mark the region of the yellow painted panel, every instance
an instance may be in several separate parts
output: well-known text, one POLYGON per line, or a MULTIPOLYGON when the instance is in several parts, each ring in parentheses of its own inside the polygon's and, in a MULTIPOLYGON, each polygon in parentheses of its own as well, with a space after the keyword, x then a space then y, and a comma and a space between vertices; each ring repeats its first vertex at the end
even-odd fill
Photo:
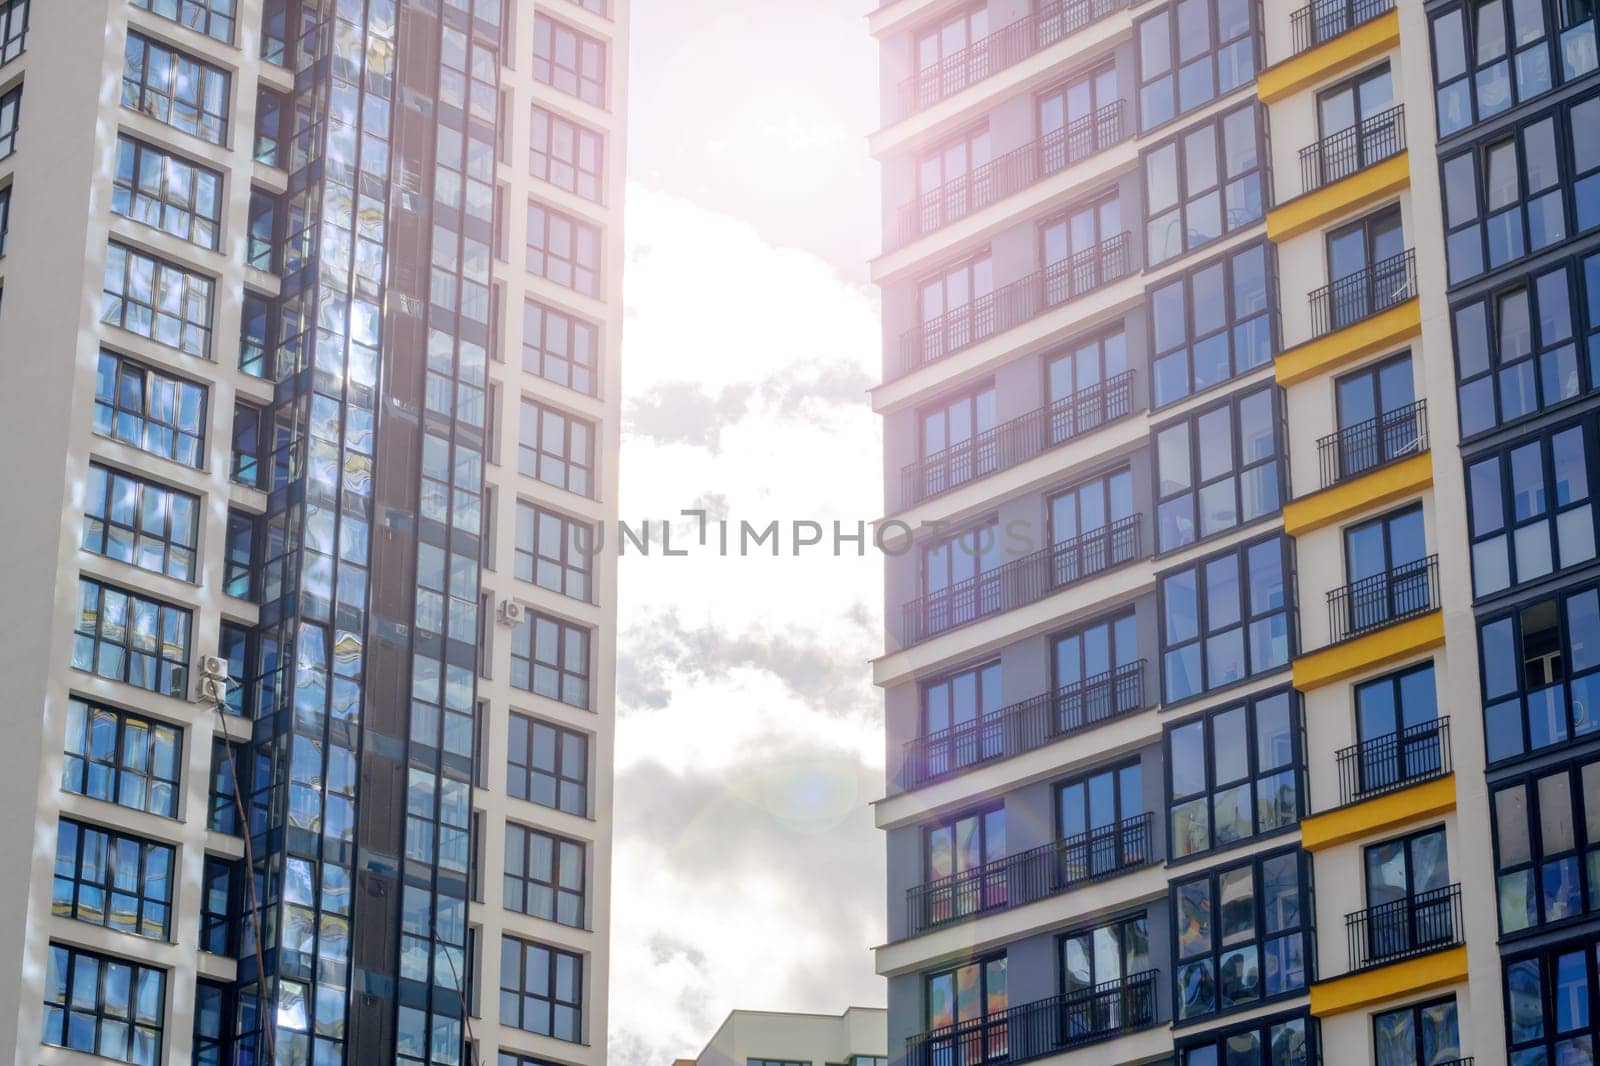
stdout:
POLYGON ((1454 809, 1456 801, 1455 774, 1451 773, 1413 786, 1374 797, 1368 800, 1304 818, 1301 823, 1302 845, 1307 851, 1317 851, 1379 831, 1437 815, 1454 809))
POLYGON ((1400 45, 1399 12, 1392 10, 1386 14, 1327 41, 1320 45, 1260 72, 1257 77, 1257 92, 1261 100, 1270 104, 1323 80, 1333 77, 1400 45))
POLYGON ((1401 152, 1387 160, 1328 185, 1285 202, 1267 214, 1268 237, 1280 243, 1303 233, 1316 229, 1341 216, 1385 199, 1409 186, 1409 152, 1401 152))
POLYGON ((1292 670, 1293 684, 1303 693, 1406 657, 1444 645, 1444 630, 1441 611, 1435 611, 1386 627, 1377 631, 1303 654, 1293 661, 1292 670))
POLYGON ((1379 468, 1368 473, 1292 501, 1283 507, 1284 531, 1292 536, 1299 536, 1371 509, 1411 496, 1432 484, 1431 453, 1423 453, 1379 468))
POLYGON ((1275 361, 1276 378, 1281 385, 1288 386, 1404 342, 1421 334, 1419 300, 1414 298, 1376 315, 1281 353, 1275 361))
POLYGON ((1463 946, 1316 983, 1310 988, 1310 1008, 1313 1015, 1320 1018, 1368 1007, 1392 998, 1461 983, 1467 979, 1467 948, 1463 946))

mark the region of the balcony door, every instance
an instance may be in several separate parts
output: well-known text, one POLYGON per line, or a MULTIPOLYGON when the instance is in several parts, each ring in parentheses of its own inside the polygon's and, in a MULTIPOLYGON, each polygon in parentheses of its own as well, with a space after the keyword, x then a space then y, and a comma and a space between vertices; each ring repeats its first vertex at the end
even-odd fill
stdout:
POLYGON ((1040 136, 1041 172, 1049 174, 1104 148, 1120 135, 1120 129, 1114 123, 1097 121, 1100 110, 1119 100, 1115 68, 1108 66, 1048 91, 1039 97, 1038 106, 1040 136))
POLYGON ((930 634, 969 622, 1000 610, 1002 601, 999 571, 1002 556, 998 523, 992 522, 925 547, 923 555, 924 602, 922 606, 921 633, 930 634))
POLYGON ((1403 254, 1405 248, 1400 210, 1397 206, 1377 213, 1330 233, 1327 239, 1327 258, 1329 283, 1329 322, 1333 330, 1341 329, 1401 302, 1409 293, 1409 281, 1405 273, 1403 254))
POLYGON ((1004 807, 996 807, 985 811, 967 813, 926 829, 927 925, 931 926, 1005 905, 1008 899, 1005 869, 986 870, 987 864, 996 863, 1006 855, 1004 807))
POLYGON ((1135 614, 1131 611, 1121 616, 1097 621, 1059 636, 1053 641, 1053 732, 1065 733, 1114 717, 1125 711, 1137 709, 1141 702, 1140 679, 1137 670, 1139 655, 1135 614))
POLYGON ((989 131, 984 126, 959 135, 922 158, 918 166, 918 209, 919 233, 929 233, 993 201, 994 193, 987 176, 991 159, 989 131))
POLYGON ((1401 457, 1416 453, 1421 438, 1414 406, 1416 398, 1410 353, 1405 353, 1342 378, 1336 382, 1338 479, 1349 478, 1401 457))
POLYGON ((1391 112, 1395 104, 1392 76, 1386 63, 1318 95, 1319 148, 1318 155, 1321 171, 1317 176, 1321 185, 1331 184, 1395 153, 1398 145, 1398 119, 1391 112))
POLYGON ((1132 479, 1130 471, 1122 470, 1080 484, 1049 498, 1049 516, 1052 545, 1052 586, 1063 586, 1127 560, 1132 554, 1132 536, 1122 535, 1117 524, 1133 515, 1132 479))
POLYGON ((1346 635, 1352 635, 1431 608, 1431 599, 1426 562, 1427 554, 1422 509, 1420 503, 1345 530, 1346 571, 1349 580, 1344 603, 1346 635))
POLYGON ((1120 329, 1111 333, 1085 340, 1050 358, 1046 364, 1046 384, 1049 408, 1048 445, 1055 445, 1099 426, 1108 419, 1126 414, 1131 406, 1125 386, 1119 388, 1115 397, 1108 392, 1108 383, 1126 373, 1128 368, 1125 335, 1120 329))
POLYGON ((1006 1059, 1009 1050, 1007 1009, 1008 1000, 1006 959, 1002 956, 976 961, 928 976, 926 984, 928 1017, 928 1053, 924 1061, 929 1066, 967 1066, 988 1061, 1006 1059))
POLYGON ((997 451, 990 431, 996 427, 996 392, 993 384, 942 401, 922 411, 920 419, 922 486, 923 496, 930 496, 992 472, 997 468, 997 451))
POLYGON ((1102 876, 1143 861, 1148 857, 1148 844, 1142 823, 1130 824, 1144 812, 1142 767, 1137 761, 1122 766, 1107 769, 1057 787, 1060 875, 1063 886, 1090 878, 1102 876))
POLYGON ((926 765, 923 777, 934 778, 1002 754, 1004 738, 1001 714, 1002 686, 1002 669, 999 661, 958 672, 926 685, 923 691, 925 752, 926 765))
POLYGON ((1461 1050, 1458 1028, 1458 1011, 1454 995, 1441 1000, 1411 1005, 1373 1015, 1374 1066, 1456 1066, 1460 1062, 1461 1050))
POLYGON ((1436 688, 1433 664, 1429 663, 1357 686, 1355 690, 1359 744, 1356 770, 1358 794, 1367 794, 1393 787, 1401 782, 1433 775, 1442 767, 1441 739, 1437 726, 1436 688))
POLYGON ((994 316, 992 260, 985 254, 949 267, 921 283, 920 294, 922 329, 922 349, 914 365, 938 358, 943 354, 963 347, 993 333, 996 327, 994 316))
POLYGON ((987 7, 978 5, 926 27, 917 34, 917 107, 925 106, 987 75, 988 71, 979 50, 971 49, 973 44, 984 39, 988 33, 987 7))
POLYGON ((1141 915, 1065 935, 1060 940, 1061 985, 1064 996, 1062 1011, 1064 1043, 1071 1043, 1154 1021, 1153 983, 1130 986, 1127 979, 1150 972, 1151 960, 1146 916, 1141 915))
POLYGON ((1441 827, 1367 847, 1364 854, 1367 902, 1366 961, 1375 962, 1451 942, 1457 937, 1449 894, 1450 880, 1444 831, 1441 827))
POLYGON ((1048 305, 1055 305, 1098 287, 1102 281, 1102 263, 1105 258, 1105 243, 1123 232, 1119 198, 1113 197, 1075 208, 1045 225, 1042 231, 1043 253, 1045 265, 1045 300, 1048 305))

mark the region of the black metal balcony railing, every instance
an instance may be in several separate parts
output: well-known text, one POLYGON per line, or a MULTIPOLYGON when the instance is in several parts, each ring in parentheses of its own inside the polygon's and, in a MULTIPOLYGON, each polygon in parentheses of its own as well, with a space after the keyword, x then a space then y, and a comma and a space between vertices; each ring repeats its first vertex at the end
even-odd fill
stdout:
POLYGON ((1355 125, 1336 132, 1301 150, 1300 159, 1303 193, 1308 193, 1341 180, 1405 151, 1404 105, 1397 106, 1366 118, 1355 125))
POLYGON ((1421 782, 1448 775, 1452 770, 1448 715, 1432 721, 1417 723, 1398 732, 1386 734, 1336 752, 1341 806, 1399 790, 1421 782))
POLYGON ((1395 0, 1315 0, 1312 4, 1291 13, 1294 55, 1298 55, 1394 9, 1395 0))
POLYGON ((1430 555, 1416 561, 1405 563, 1331 591, 1327 595, 1330 643, 1335 643, 1435 609, 1440 606, 1437 555, 1430 555))
POLYGON ((1078 834, 907 890, 907 936, 990 912, 1017 907, 1069 891, 1079 885, 1112 877, 1155 861, 1152 837, 1152 814, 1145 813, 1120 822, 1078 834))
POLYGON ((1011 23, 921 69, 899 83, 896 119, 904 118, 1021 61, 1073 33, 1126 7, 1129 0, 1045 0, 1035 12, 1011 23))
POLYGON ((1019 464, 1104 425, 1133 413, 1132 383, 1134 372, 1130 370, 1081 390, 945 448, 902 468, 902 503, 906 508, 972 481, 1019 464))
POLYGON ((898 211, 895 248, 950 224, 1124 140, 1131 133, 1125 118, 1125 103, 1119 99, 1106 104, 1093 114, 1081 116, 1064 128, 1050 131, 1041 137, 924 193, 898 211))
POLYGON ((1418 893, 1346 915, 1347 943, 1350 973, 1460 945, 1464 936, 1460 883, 1418 893))
POLYGON ((1160 972, 1149 970, 1078 992, 1067 993, 993 1013, 916 1036, 906 1043, 905 1066, 976 1066, 981 1063, 1022 1063, 1123 1033, 1157 1024, 1156 987, 1160 972))
POLYGON ((1426 417, 1426 400, 1422 399, 1364 421, 1354 423, 1318 440, 1322 489, 1362 475, 1387 464, 1426 452, 1429 447, 1426 417))
POLYGON ((1135 514, 1011 561, 996 568, 908 602, 902 609, 902 645, 908 646, 954 628, 1035 601, 1060 588, 1135 559, 1140 552, 1140 516, 1135 514))
POLYGON ((1147 661, 1140 659, 1017 703, 987 715, 905 742, 901 786, 908 790, 985 763, 1034 750, 1058 738, 1071 735, 1144 708, 1143 681, 1147 661))
POLYGON ((1314 337, 1321 337, 1359 322, 1403 303, 1417 295, 1414 250, 1407 250, 1340 278, 1310 294, 1314 337))
POLYGON ((1045 311, 1133 273, 1132 235, 1125 231, 1075 255, 922 323, 902 335, 899 377, 1037 316, 1045 311))

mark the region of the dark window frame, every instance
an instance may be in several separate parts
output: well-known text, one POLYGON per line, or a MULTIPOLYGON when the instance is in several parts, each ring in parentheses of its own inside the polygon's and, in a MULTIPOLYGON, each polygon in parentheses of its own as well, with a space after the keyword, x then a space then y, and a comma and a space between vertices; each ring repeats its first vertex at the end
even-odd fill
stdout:
POLYGON ((45 981, 43 1044, 88 1052, 124 1062, 162 1062, 168 972, 162 968, 52 941, 48 948, 49 959, 45 981), (86 964, 95 968, 93 1002, 72 1008, 70 1013, 90 1026, 91 1038, 86 1046, 67 1043, 73 1033, 68 1016, 73 990, 84 984, 79 969, 86 964), (106 970, 113 967, 126 970, 128 999, 113 1010, 108 1008, 106 993, 112 983, 106 978, 106 970), (108 1023, 123 1035, 124 1053, 116 1054, 113 1045, 103 1040, 108 1023), (142 1008, 137 1004, 146 981, 153 982, 155 1003, 142 1008), (146 1052, 135 1050, 142 1045, 146 1052))
POLYGON ((1230 1038, 1253 1031, 1258 1034, 1258 1048, 1270 1055, 1272 1047, 1272 1035, 1284 1027, 1300 1022, 1305 1039, 1305 1056, 1301 1061, 1310 1065, 1324 1062, 1320 1052, 1320 1021, 1305 1008, 1277 1014, 1207 1031, 1194 1037, 1175 1041, 1175 1063, 1184 1066, 1199 1066, 1199 1061, 1191 1057, 1193 1053, 1204 1048, 1216 1049, 1218 1053, 1215 1057, 1205 1059, 1206 1066, 1213 1066, 1222 1061, 1223 1049, 1230 1038))
POLYGON ((502 934, 499 1020, 504 1026, 570 1043, 580 1043, 583 1037, 583 1004, 584 956, 536 941, 502 934), (535 952, 544 952, 546 971, 543 980, 547 994, 541 996, 530 991, 529 967, 534 965, 535 952), (542 1028, 530 1026, 528 1012, 530 1000, 541 1001, 550 1013, 549 1024, 542 1028), (562 996, 560 970, 564 961, 571 967, 572 998, 562 996), (513 949, 518 953, 516 984, 508 985, 506 954, 513 949), (564 1023, 556 1021, 557 1012, 567 1012, 568 1020, 564 1023))
POLYGON ((1452 1009, 1451 1017, 1456 1027, 1456 1043, 1454 1048, 1437 1048, 1436 1053, 1450 1054, 1452 1050, 1456 1053, 1449 1061, 1456 1061, 1460 1052, 1460 1030, 1456 999, 1454 993, 1436 998, 1375 1011, 1370 1014, 1374 1045, 1374 1066, 1428 1066, 1423 1057, 1424 1046, 1420 1038, 1423 1028, 1421 1021, 1423 1012, 1448 1004, 1452 1009), (1383 1018, 1401 1014, 1409 1015, 1410 1031, 1413 1035, 1413 1060, 1409 1063, 1384 1063, 1379 1043, 1380 1024, 1383 1018))
POLYGON ((183 727, 84 697, 70 695, 61 781, 62 791, 170 819, 177 818, 185 755, 183 727), (107 743, 97 751, 97 730, 106 736, 107 743), (163 761, 171 765, 170 777, 159 772, 163 761), (135 730, 142 734, 142 742, 135 747, 135 730), (96 779, 104 782, 104 788, 95 787, 96 779), (170 749, 170 755, 163 760, 162 751, 170 749), (124 776, 134 782, 125 787, 124 776))
MULTIPOLYGON (((1090 923, 1077 925, 1054 936, 1055 952, 1056 986, 1060 995, 1073 998, 1092 995, 1095 990, 1111 985, 1126 987, 1125 982, 1130 978, 1154 969, 1154 960, 1149 951, 1149 935, 1150 915, 1142 908, 1135 911, 1104 916, 1090 923), (1096 958, 1092 947, 1087 953, 1090 969, 1090 981, 1085 987, 1069 989, 1066 948, 1069 941, 1082 937, 1090 937, 1104 929, 1117 929, 1118 973, 1109 977, 1096 972, 1096 958), (1139 925, 1145 928, 1147 966, 1141 969, 1131 968, 1124 929, 1131 925, 1139 925)), ((1120 1030, 1128 1023, 1114 1009, 1108 1018, 1095 1018, 1113 1032, 1120 1030)), ((1124 1008, 1130 1015, 1136 1013, 1138 1008, 1131 1004, 1124 1008)), ((1073 1019, 1080 1024, 1088 1019, 1073 1019)), ((1154 1003, 1150 1007, 1153 1021, 1154 1003)))
POLYGON ((1502 940, 1532 937, 1551 929, 1582 923, 1600 912, 1600 799, 1595 800, 1596 815, 1587 815, 1585 784, 1600 785, 1600 758, 1592 754, 1493 781, 1489 789, 1489 818, 1498 929, 1502 940), (1543 782, 1565 777, 1572 847, 1546 847, 1543 808, 1547 800, 1540 787, 1543 782), (1507 844, 1498 798, 1521 792, 1521 819, 1526 832, 1527 859, 1504 861, 1507 844), (1549 912, 1550 894, 1543 884, 1547 875, 1558 887, 1571 878, 1573 911, 1552 916, 1549 912), (1514 879, 1524 879, 1521 915, 1527 923, 1507 928, 1507 919, 1516 900, 1502 897, 1502 890, 1515 887, 1514 879))
POLYGON ((1507 1050, 1516 1057, 1510 1061, 1519 1066, 1524 1062, 1555 1061, 1554 1049, 1571 1038, 1600 1045, 1600 960, 1600 940, 1591 934, 1581 939, 1566 941, 1520 954, 1502 956, 1502 1006, 1506 1023, 1507 1050), (1588 1024, 1561 1029, 1559 1006, 1560 962, 1576 955, 1581 961, 1586 992, 1583 1008, 1588 1024), (1521 1034, 1523 1027, 1533 1028, 1531 1015, 1519 1009, 1514 996, 1514 985, 1525 994, 1532 992, 1524 1006, 1538 1008, 1537 1032, 1521 1034), (1535 1050, 1544 1052, 1545 1056, 1524 1058, 1516 1053, 1535 1050), (1524 983, 1531 973, 1536 983, 1530 987, 1524 983))
POLYGON ((199 951, 230 958, 237 949, 239 938, 237 924, 233 919, 240 911, 242 894, 238 889, 240 881, 238 861, 207 854, 204 861, 202 881, 198 887, 200 899, 199 951))
POLYGON ((114 828, 63 817, 58 821, 51 909, 56 916, 164 943, 172 931, 174 882, 177 874, 176 846, 114 828), (98 871, 85 872, 86 861, 92 860, 91 851, 98 852, 98 871), (123 869, 125 860, 133 864, 132 871, 123 869), (98 905, 86 896, 99 894, 98 905), (123 852, 131 846, 131 857, 123 852))
POLYGON ((525 230, 525 266, 528 272, 557 285, 596 299, 601 299, 604 241, 602 227, 596 224, 530 199, 525 230), (565 252, 557 250, 565 227, 565 252), (591 250, 591 254, 585 255, 585 246, 591 250))
MULTIPOLYGON (((1502 53, 1483 64, 1477 54, 1481 31, 1478 17, 1485 4, 1468 2, 1429 12, 1430 68, 1438 117, 1438 139, 1442 142, 1475 125, 1581 79, 1596 68, 1568 67, 1564 45, 1566 36, 1580 37, 1584 22, 1573 22, 1563 16, 1563 5, 1537 0, 1544 29, 1539 37, 1520 42, 1512 3, 1501 5, 1505 21, 1501 28, 1502 53), (1440 81, 1442 45, 1437 27, 1448 20, 1455 20, 1460 29, 1461 69, 1440 81), (1504 66, 1504 84, 1508 90, 1504 102, 1486 112, 1479 95, 1480 74, 1497 66, 1504 66), (1537 48, 1543 51, 1544 84, 1520 85, 1521 58, 1537 48), (1452 121, 1445 117, 1456 108, 1445 106, 1447 91, 1464 90, 1459 99, 1465 104, 1465 114, 1452 121)), ((1593 60, 1596 37, 1593 14, 1589 21, 1589 57, 1593 60)), ((1537 59, 1531 62, 1528 69, 1535 73, 1540 67, 1537 59)))
POLYGON ((541 504, 519 498, 516 502, 515 538, 513 544, 513 576, 517 579, 585 603, 595 603, 595 560, 598 554, 597 533, 591 524, 541 504), (553 553, 544 541, 548 522, 555 525, 557 543, 553 553), (547 576, 547 569, 554 567, 554 579, 547 576))
POLYGON ((601 325, 527 297, 524 302, 522 369, 546 380, 589 396, 598 396, 601 370, 600 335, 601 325), (564 339, 564 349, 558 352, 550 344, 553 324, 564 339), (532 340, 531 323, 538 323, 538 340, 532 340), (579 337, 587 337, 580 345, 579 337), (588 355, 579 357, 584 349, 588 355))
POLYGON ((215 145, 226 145, 230 118, 231 77, 227 71, 186 52, 133 30, 128 30, 121 80, 121 107, 147 115, 157 122, 215 145), (181 101, 151 88, 150 69, 157 62, 167 65, 168 73, 164 83, 174 86, 186 81, 194 83, 197 91, 194 99, 181 101), (190 78, 179 77, 178 67, 191 63, 190 78), (177 122, 172 119, 175 107, 185 113, 177 122), (136 65, 136 73, 130 74, 130 60, 136 65))
POLYGON ((525 396, 521 399, 518 433, 518 473, 587 498, 596 498, 597 457, 596 452, 597 424, 525 396), (559 419, 563 452, 557 453, 545 450, 546 424, 549 418, 559 419), (547 464, 561 472, 561 481, 545 476, 547 464), (533 423, 531 444, 528 438, 529 420, 533 423), (575 450, 581 450, 582 455, 575 457, 575 450))
POLYGON ((183 264, 150 254, 114 239, 108 245, 102 285, 100 322, 196 358, 211 360, 215 315, 217 279, 183 264), (182 310, 180 317, 166 314, 158 310, 166 303, 165 294, 176 285, 182 310), (138 275, 148 272, 151 284, 147 304, 138 275), (197 310, 203 317, 190 317, 197 310))
POLYGON ((589 817, 589 749, 590 735, 513 710, 509 716, 506 768, 506 792, 510 797, 580 817, 589 817), (552 731, 551 766, 547 769, 539 767, 537 760, 537 732, 542 729, 552 731), (547 803, 535 796, 536 777, 550 780, 552 801, 547 803), (582 749, 577 776, 571 770, 567 750, 570 741, 582 749), (567 804, 562 794, 569 788, 575 792, 579 802, 567 804), (525 732, 525 740, 518 751, 515 734, 519 729, 525 732))
POLYGON ((1285 425, 1285 402, 1283 392, 1272 380, 1233 393, 1151 428, 1155 526, 1157 530, 1157 556, 1172 554, 1250 526, 1280 513, 1287 498, 1288 436, 1285 425), (1220 411, 1227 411, 1229 455, 1226 471, 1206 478, 1202 421, 1220 411), (1272 443, 1270 454, 1245 460, 1246 443, 1241 416, 1247 404, 1266 396, 1272 443), (1160 442, 1164 435, 1183 429, 1188 463, 1185 482, 1174 491, 1164 492, 1160 442), (1200 500, 1208 488, 1232 482, 1232 521, 1209 531, 1202 529, 1204 514, 1200 500), (1270 506, 1246 517, 1245 480, 1270 467, 1277 471, 1270 483, 1273 501, 1263 496, 1260 502, 1270 506), (1181 524, 1185 517, 1175 506, 1187 499, 1187 536, 1181 524), (1165 542, 1161 535, 1171 520, 1172 543, 1165 542))
POLYGON ((1248 19, 1243 34, 1220 40, 1217 0, 1206 0, 1207 41, 1186 61, 1182 58, 1180 42, 1183 29, 1177 20, 1178 3, 1169 4, 1135 22, 1133 36, 1136 59, 1135 79, 1139 131, 1146 135, 1251 84, 1262 66, 1263 53, 1261 17, 1256 2, 1242 3, 1248 19), (1224 49, 1238 45, 1242 41, 1249 41, 1250 75, 1234 85, 1222 87, 1218 62, 1224 49), (1210 90, 1204 99, 1182 107, 1179 71, 1186 66, 1194 69, 1201 61, 1210 64, 1210 90), (1165 66, 1151 76, 1146 76, 1144 26, 1158 20, 1167 21, 1165 66), (1163 81, 1170 81, 1165 98, 1167 105, 1154 120, 1148 115, 1146 104, 1147 93, 1163 81))
POLYGON ((1145 266, 1150 270, 1191 255, 1263 220, 1270 197, 1270 173, 1266 140, 1266 116, 1262 105, 1253 98, 1237 106, 1205 118, 1143 150, 1140 155, 1140 178, 1145 214, 1145 266), (1208 127, 1212 132, 1213 159, 1216 169, 1216 183, 1197 193, 1188 187, 1188 140, 1208 127), (1232 174, 1228 173, 1227 126, 1229 120, 1248 111, 1252 117, 1253 165, 1232 174), (1174 202, 1156 207, 1150 177, 1154 160, 1171 148, 1170 164, 1176 196, 1174 202), (1190 207, 1212 193, 1217 197, 1217 234, 1203 235, 1191 244, 1190 207), (1170 225, 1177 220, 1178 244, 1165 254, 1157 255, 1153 239, 1159 225, 1170 225), (1228 192, 1236 186, 1241 202, 1230 207, 1228 192), (1250 186, 1252 175, 1256 181, 1253 193, 1250 186))
POLYGON ((79 575, 78 620, 75 626, 71 664, 73 669, 170 697, 187 699, 189 659, 193 643, 193 609, 85 575, 79 575), (107 632, 105 604, 108 594, 124 598, 125 619, 120 640, 107 632), (154 609, 153 647, 141 651, 133 628, 136 615, 154 609), (119 666, 111 673, 103 672, 102 653, 106 648, 120 649, 119 666), (167 655, 167 631, 175 626, 181 633, 173 658, 167 655), (136 663, 146 663, 145 670, 153 673, 147 685, 135 676, 136 663), (94 602, 92 611, 85 600, 91 594, 94 602))
POLYGON ((533 38, 532 76, 535 81, 601 109, 608 109, 609 81, 609 51, 605 43, 541 12, 535 14, 533 38), (562 34, 571 38, 571 65, 561 62, 562 34), (587 70, 586 51, 597 52, 599 71, 587 70), (548 51, 541 54, 541 32, 548 51))
POLYGON ((1580 744, 1600 733, 1600 719, 1578 720, 1572 710, 1571 685, 1579 681, 1598 697, 1585 706, 1600 706, 1600 651, 1592 652, 1574 640, 1570 622, 1573 605, 1586 598, 1600 599, 1600 585, 1591 582, 1582 584, 1571 583, 1491 613, 1482 613, 1477 620, 1481 704, 1484 717, 1485 751, 1489 767, 1508 766, 1539 755, 1580 744), (1531 610, 1554 604, 1556 647, 1554 652, 1560 671, 1558 679, 1547 683, 1529 683, 1525 625, 1531 610), (1549 742, 1535 746, 1530 722, 1540 707, 1534 701, 1539 694, 1558 688, 1562 690, 1547 707, 1564 714, 1559 724, 1547 719, 1543 725, 1560 728, 1561 736, 1551 727, 1549 742), (1491 689, 1491 662, 1500 663, 1502 653, 1488 654, 1486 639, 1499 626, 1507 626, 1509 644, 1501 650, 1509 653, 1509 686, 1491 689), (1497 717, 1516 714, 1518 750, 1496 756, 1497 717), (1574 647, 1582 649, 1590 661, 1574 668, 1574 647))
POLYGON ((31 9, 31 0, 0 0, 0 65, 6 64, 23 54, 26 48, 26 41, 31 9))
POLYGON ((205 249, 218 250, 222 227, 224 179, 222 173, 165 148, 119 132, 117 139, 117 158, 113 178, 112 213, 128 218, 205 249), (187 204, 182 192, 170 186, 174 168, 187 169, 190 186, 187 204), (156 188, 146 188, 142 177, 148 166, 144 157, 154 157, 156 188), (168 219, 169 213, 184 223, 175 228, 168 219), (212 211, 206 214, 203 207, 208 196, 212 211), (202 191, 209 184, 209 193, 202 191))
POLYGON ((578 929, 587 929, 587 846, 582 842, 509 820, 505 824, 506 861, 503 873, 502 906, 507 910, 578 929), (549 868, 536 871, 533 845, 535 836, 548 842, 549 868), (512 838, 520 834, 521 870, 513 871, 510 860, 516 850, 512 838), (536 889, 548 893, 549 908, 538 908, 530 899, 536 889), (569 881, 569 874, 575 874, 575 887, 569 881), (514 894, 522 900, 520 904, 512 902, 514 894))
POLYGON ((215 0, 133 0, 133 6, 150 12, 158 17, 177 23, 226 45, 233 44, 236 15, 228 12, 237 10, 237 4, 231 0, 221 5, 215 0))
POLYGON ((1279 325, 1272 295, 1276 290, 1277 272, 1275 248, 1267 239, 1253 241, 1183 269, 1147 290, 1152 412, 1228 384, 1271 363, 1280 348, 1279 325), (1195 278, 1213 269, 1221 270, 1223 300, 1222 324, 1201 334, 1196 325, 1195 278), (1159 343, 1156 296, 1176 287, 1183 301, 1183 336, 1175 346, 1161 348, 1159 343), (1262 306, 1241 315, 1236 261, 1258 251, 1262 257, 1262 306), (1217 338, 1226 343, 1228 371, 1218 379, 1197 385, 1195 349, 1217 338), (1184 379, 1182 391, 1166 397, 1161 390, 1161 363, 1183 355, 1184 379), (1248 335, 1240 336, 1248 328, 1265 328, 1266 336, 1265 359, 1240 365, 1240 357, 1249 353, 1248 335))
POLYGON ((197 495, 91 460, 85 485, 85 500, 81 542, 85 551, 182 582, 197 584, 199 580, 198 554, 201 501, 197 495), (115 499, 122 488, 119 481, 131 488, 131 515, 120 514, 115 499), (146 529, 147 498, 156 498, 158 529, 146 529), (156 566, 146 565, 145 549, 152 544, 157 546, 156 566), (180 505, 188 512, 187 530, 181 528, 180 505), (115 547, 119 534, 125 541, 126 553, 117 553, 115 547))
POLYGON ((510 639, 511 668, 510 681, 513 687, 581 709, 591 709, 594 630, 540 611, 525 610, 523 621, 512 631, 510 639), (554 660, 541 657, 539 634, 544 627, 553 627, 557 646, 554 660), (540 688, 541 676, 548 679, 552 674, 555 680, 555 689, 540 688), (581 671, 570 660, 574 657, 582 658, 581 671))
POLYGON ((18 133, 20 128, 20 108, 23 86, 19 84, 10 90, 0 95, 0 159, 6 159, 15 152, 18 133))
POLYGON ((530 144, 529 171, 531 175, 582 198, 598 204, 605 203, 605 135, 601 132, 533 102, 530 113, 532 136, 530 144), (573 155, 571 159, 562 158, 557 151, 561 126, 566 127, 573 155), (585 150, 592 152, 592 166, 585 166, 585 150), (542 115, 545 134, 541 140, 539 130, 542 115), (570 170, 570 178, 564 181, 560 174, 570 170))

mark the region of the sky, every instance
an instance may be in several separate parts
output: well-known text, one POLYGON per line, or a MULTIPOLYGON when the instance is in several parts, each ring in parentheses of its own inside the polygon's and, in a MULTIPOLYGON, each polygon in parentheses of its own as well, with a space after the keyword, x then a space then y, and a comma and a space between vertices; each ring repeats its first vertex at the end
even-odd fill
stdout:
MULTIPOLYGON (((882 514, 879 429, 866 398, 880 368, 876 294, 864 277, 878 242, 877 177, 865 145, 876 118, 876 53, 863 19, 868 0, 639 0, 632 15, 629 185, 627 190, 621 513, 625 521, 669 519, 690 508, 738 522, 840 521, 848 532, 882 514)), ((882 570, 876 556, 826 546, 780 556, 722 557, 709 547, 681 557, 625 555, 621 568, 610 1060, 620 1066, 658 1066, 696 1055, 732 1008, 838 1012, 850 1005, 883 1005, 884 983, 874 975, 870 948, 884 940, 883 843, 867 805, 884 791, 881 696, 871 683, 869 660, 881 651, 882 570)), ((674 545, 691 544, 699 532, 687 517, 674 530, 674 545)))

